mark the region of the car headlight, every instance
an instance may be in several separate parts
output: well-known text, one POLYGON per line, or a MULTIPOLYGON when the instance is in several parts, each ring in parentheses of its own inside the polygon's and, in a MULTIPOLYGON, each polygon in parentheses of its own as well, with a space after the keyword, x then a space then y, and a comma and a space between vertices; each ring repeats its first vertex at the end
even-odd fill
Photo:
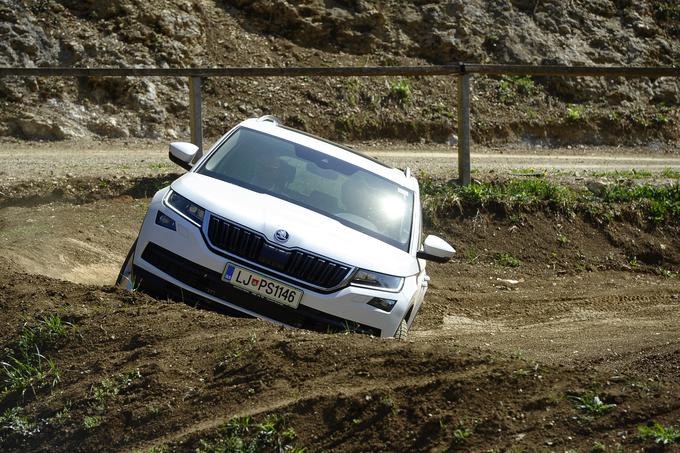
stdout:
POLYGON ((351 282, 353 285, 378 289, 383 289, 389 291, 398 291, 401 289, 404 279, 403 277, 398 277, 379 273, 361 269, 359 269, 355 274, 351 282))
POLYGON ((171 190, 169 195, 166 199, 166 203, 176 211, 193 223, 200 227, 202 224, 205 214, 205 210, 201 207, 195 204, 186 198, 171 190))

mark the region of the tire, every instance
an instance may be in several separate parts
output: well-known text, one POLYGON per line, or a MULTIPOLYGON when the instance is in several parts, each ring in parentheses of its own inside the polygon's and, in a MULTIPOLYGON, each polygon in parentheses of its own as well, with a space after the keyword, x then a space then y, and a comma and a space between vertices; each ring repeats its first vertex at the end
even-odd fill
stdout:
POLYGON ((115 283, 115 286, 132 291, 134 290, 133 259, 137 241, 135 240, 130 249, 122 265, 115 283))
POLYGON ((409 328, 407 323, 405 319, 404 318, 401 322, 394 335, 394 338, 401 341, 406 341, 408 337, 408 332, 409 328))

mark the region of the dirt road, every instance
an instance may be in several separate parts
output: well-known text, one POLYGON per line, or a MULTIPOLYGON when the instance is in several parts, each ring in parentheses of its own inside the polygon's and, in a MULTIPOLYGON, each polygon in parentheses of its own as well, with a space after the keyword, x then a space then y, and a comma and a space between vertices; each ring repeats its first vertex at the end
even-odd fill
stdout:
MULTIPOLYGON (((31 417, 49 419, 69 401, 73 417, 61 431, 44 422, 42 434, 27 438, 5 437, 9 448, 89 449, 104 445, 130 450, 168 445, 181 451, 197 448, 200 439, 212 439, 231 415, 288 413, 301 446, 334 450, 412 450, 513 448, 587 451, 598 441, 610 447, 640 448, 646 444, 636 438, 637 425, 653 420, 677 425, 680 414, 680 270, 678 229, 645 230, 621 221, 602 228, 583 219, 539 214, 512 221, 482 212, 474 217, 454 216, 435 228, 459 250, 452 263, 430 266, 431 287, 408 344, 403 344, 353 335, 329 335, 283 330, 255 320, 236 319, 201 309, 113 291, 109 286, 139 228, 151 192, 140 189, 140 176, 151 188, 177 169, 166 163, 166 152, 154 143, 113 152, 114 145, 66 152, 43 145, 30 150, 14 144, 0 151, 3 194, 0 203, 0 306, 3 346, 10 347, 24 322, 32 323, 47 313, 60 313, 77 327, 79 333, 53 353, 63 371, 58 394, 41 392, 23 405, 31 417), (580 394, 591 390, 620 408, 600 417, 584 416, 565 395, 580 394), (140 379, 111 397, 101 411, 93 391, 105 380, 116 381, 120 373, 137 369, 140 379), (513 268, 500 266, 494 256, 501 251, 517 257, 522 264, 513 268), (84 429, 84 417, 101 417, 101 427, 84 429), (460 440, 460 430, 469 430, 471 437, 460 440), (381 427, 379 420, 391 422, 389 428, 381 427)), ((571 154, 539 157, 552 165, 566 165, 570 171, 587 164, 590 171, 614 161, 638 169, 680 168, 677 155, 586 156, 571 154)), ((437 162, 448 158, 440 152, 370 152, 376 155, 443 171, 437 162)), ((527 151, 474 156, 473 162, 524 168, 527 151)), ((5 398, 1 410, 11 407, 5 398)))
MULTIPOLYGON (((177 167, 168 160, 167 143, 144 141, 113 141, 108 143, 94 142, 68 142, 28 144, 22 143, 4 143, 0 148, 0 180, 9 182, 28 181, 38 178, 101 176, 111 177, 155 175, 177 171, 177 167)), ((471 155, 473 170, 484 173, 491 171, 503 173, 519 169, 531 169, 584 174, 591 172, 610 172, 635 169, 657 173, 666 169, 680 170, 680 147, 667 146, 651 148, 616 148, 610 147, 588 148, 550 148, 534 147, 489 148, 474 146, 471 155)), ((358 149, 367 154, 399 168, 409 167, 416 171, 423 171, 436 176, 448 176, 457 173, 457 152, 455 147, 442 145, 392 145, 371 143, 354 145, 358 149)), ((215 140, 207 141, 208 146, 215 140)))

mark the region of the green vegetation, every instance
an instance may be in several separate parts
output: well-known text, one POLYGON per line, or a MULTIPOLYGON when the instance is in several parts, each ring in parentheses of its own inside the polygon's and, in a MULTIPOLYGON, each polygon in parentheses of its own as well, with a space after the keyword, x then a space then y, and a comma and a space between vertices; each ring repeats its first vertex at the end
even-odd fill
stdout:
POLYGON ((498 264, 505 267, 520 267, 521 261, 515 257, 508 253, 504 252, 498 252, 495 254, 495 258, 498 264))
POLYGON ((454 439, 457 443, 461 443, 466 441, 472 434, 472 432, 468 429, 464 427, 463 427, 456 429, 453 433, 454 439))
POLYGON ((576 121, 582 119, 585 111, 585 109, 583 106, 579 105, 570 104, 567 108, 567 117, 569 120, 576 121))
POLYGON ((114 397, 119 393, 120 389, 112 380, 108 379, 103 379, 100 384, 92 387, 91 392, 93 397, 102 408, 104 408, 109 400, 114 397))
POLYGON ((400 79, 398 82, 394 83, 391 87, 390 93, 396 100, 399 104, 406 104, 410 101, 412 96, 412 92, 410 82, 406 79, 400 79))
POLYGON ((680 172, 674 170, 670 168, 667 168, 663 170, 662 175, 663 176, 670 179, 680 179, 680 172))
POLYGON ((616 178, 639 179, 645 179, 653 177, 653 173, 649 171, 645 170, 640 170, 633 169, 629 170, 602 171, 589 172, 592 177, 611 177, 616 178))
POLYGON ((610 404, 604 403, 596 393, 591 391, 587 391, 581 395, 570 395, 568 397, 576 406, 580 410, 590 415, 600 415, 605 413, 616 407, 616 404, 610 404))
POLYGON ((398 411, 398 407, 394 401, 391 397, 386 395, 387 396, 382 396, 379 401, 382 409, 390 415, 396 415, 398 411))
POLYGON ((628 186, 626 185, 613 185, 603 190, 602 199, 605 203, 631 204, 635 207, 639 206, 645 210, 649 221, 653 223, 660 223, 667 220, 680 217, 680 183, 669 186, 637 185, 628 186))
POLYGON ((659 267, 658 270, 659 274, 664 277, 669 279, 678 277, 677 276, 677 273, 662 267, 659 267))
POLYGON ((479 259, 480 255, 479 251, 473 245, 469 247, 471 248, 466 249, 464 253, 466 260, 469 264, 473 264, 479 259))
POLYGON ((607 448, 605 444, 601 442, 597 441, 595 441, 590 451, 593 453, 602 452, 606 452, 607 448))
POLYGON ((421 178, 421 188, 426 208, 436 213, 450 210, 457 206, 462 212, 463 206, 478 206, 502 205, 508 212, 520 207, 524 209, 546 204, 558 210, 567 210, 575 204, 576 195, 572 190, 559 186, 541 178, 533 178, 473 184, 468 186, 459 186, 454 183, 445 183, 425 176, 421 178))
POLYGON ((667 427, 655 421, 652 425, 643 425, 638 427, 638 433, 641 440, 654 440, 655 443, 663 445, 668 445, 680 440, 680 431, 671 426, 667 427))
POLYGON ((91 386, 90 395, 96 403, 96 408, 102 411, 105 409, 108 402, 115 397, 124 389, 133 385, 134 381, 143 378, 138 368, 124 374, 120 374, 114 379, 105 378, 98 384, 91 386))
POLYGON ((49 423, 53 425, 58 426, 63 425, 66 421, 70 419, 71 415, 71 403, 69 400, 65 405, 63 409, 55 414, 54 416, 49 419, 49 423))
POLYGON ((46 357, 40 352, 56 345, 60 338, 66 335, 69 324, 64 322, 57 314, 44 317, 34 328, 24 325, 16 347, 10 351, 1 363, 2 369, 0 373, 1 385, 0 392, 3 396, 10 392, 20 392, 23 396, 30 387, 34 394, 37 389, 47 386, 55 386, 60 380, 59 372, 54 361, 46 357))
POLYGON ((255 452, 260 451, 302 453, 305 449, 296 448, 292 443, 297 435, 292 428, 287 427, 284 416, 273 414, 265 417, 263 421, 257 423, 249 416, 233 417, 220 429, 218 438, 210 441, 200 440, 200 446, 196 449, 196 453, 205 453, 209 452, 218 453, 232 452, 237 453, 255 452))
POLYGON ((101 425, 102 421, 102 417, 98 416, 85 416, 83 422, 84 425, 86 429, 92 429, 101 425))
POLYGON ((608 445, 604 443, 599 441, 595 441, 591 447, 590 452, 595 453, 622 453, 626 451, 622 445, 617 443, 613 445, 608 446, 608 445))
POLYGON ((438 102, 432 106, 432 110, 435 114, 446 117, 446 118, 453 119, 455 115, 453 111, 445 104, 440 101, 438 102))
POLYGON ((657 113, 653 115, 653 120, 656 125, 663 125, 669 123, 670 119, 666 114, 662 113, 657 113))
POLYGON ((501 79, 499 83, 499 97, 502 102, 507 103, 511 103, 517 99, 518 95, 529 96, 533 95, 535 92, 535 84, 532 78, 528 76, 506 76, 501 79))
POLYGON ((581 212, 599 221, 606 222, 616 215, 626 212, 632 213, 641 220, 653 224, 672 223, 680 220, 680 183, 664 185, 621 183, 606 185, 601 191, 594 193, 583 187, 578 188, 563 186, 540 177, 500 180, 476 183, 466 186, 460 186, 454 182, 422 175, 420 179, 423 202, 426 215, 430 219, 451 214, 456 211, 461 214, 477 212, 481 207, 510 217, 518 213, 544 210, 569 216, 581 212))
POLYGON ((27 418, 26 416, 22 415, 22 408, 18 407, 14 407, 6 410, 0 417, 0 440, 7 434, 11 435, 15 434, 25 437, 31 436, 39 431, 38 425, 27 418))
POLYGON ((348 105, 353 106, 358 106, 361 93, 361 86, 357 77, 348 77, 343 81, 344 91, 344 98, 348 105))

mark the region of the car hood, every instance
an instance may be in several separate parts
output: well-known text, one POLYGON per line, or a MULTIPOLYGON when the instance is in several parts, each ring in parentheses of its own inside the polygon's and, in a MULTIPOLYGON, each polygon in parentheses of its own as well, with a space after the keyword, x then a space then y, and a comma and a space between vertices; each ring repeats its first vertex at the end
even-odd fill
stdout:
POLYGON ((271 242, 285 248, 299 248, 356 267, 392 275, 405 277, 418 272, 417 260, 406 252, 351 228, 333 219, 303 207, 269 195, 255 192, 239 186, 190 171, 172 184, 172 189, 210 212, 261 233, 271 242), (274 238, 274 233, 281 228, 289 232, 289 238, 284 245, 274 238))

